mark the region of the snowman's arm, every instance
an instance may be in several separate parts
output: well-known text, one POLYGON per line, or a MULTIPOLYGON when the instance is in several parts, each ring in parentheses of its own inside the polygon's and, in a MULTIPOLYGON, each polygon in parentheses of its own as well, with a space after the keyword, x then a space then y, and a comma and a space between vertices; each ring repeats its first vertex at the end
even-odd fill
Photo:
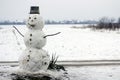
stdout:
POLYGON ((23 37, 25 36, 14 26, 12 27, 15 28, 19 34, 23 37))
POLYGON ((54 34, 50 34, 43 37, 45 38, 49 36, 53 36, 61 33, 62 32, 58 32, 54 34))

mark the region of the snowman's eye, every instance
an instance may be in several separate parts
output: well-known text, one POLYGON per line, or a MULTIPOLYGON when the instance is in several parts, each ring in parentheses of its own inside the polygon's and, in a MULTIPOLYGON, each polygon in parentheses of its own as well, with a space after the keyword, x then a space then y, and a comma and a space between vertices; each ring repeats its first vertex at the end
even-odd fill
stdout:
POLYGON ((36 17, 33 19, 38 19, 36 17))
POLYGON ((31 19, 31 17, 28 18, 31 19))

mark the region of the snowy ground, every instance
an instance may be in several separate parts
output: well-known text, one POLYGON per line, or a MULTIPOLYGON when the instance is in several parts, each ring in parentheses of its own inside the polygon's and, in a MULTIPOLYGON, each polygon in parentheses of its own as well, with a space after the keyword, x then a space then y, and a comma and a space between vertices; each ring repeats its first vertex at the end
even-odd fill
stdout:
POLYGON ((85 66, 87 67, 83 66, 85 67, 70 67, 68 68, 68 72, 70 76, 71 80, 120 80, 120 66, 85 66))
MULTIPOLYGON (((120 31, 107 31, 103 30, 99 31, 93 31, 87 28, 86 29, 76 28, 70 28, 74 26, 72 25, 46 25, 43 30, 45 33, 46 34, 53 34, 51 33, 61 32, 61 34, 55 36, 49 37, 48 37, 47 41, 47 45, 43 48, 48 51, 50 55, 55 54, 55 53, 59 56, 59 60, 99 60, 116 59, 120 59, 120 38, 120 31)), ((0 27, 1 27, 4 29, 0 29, 0 61, 17 61, 19 56, 25 48, 24 41, 23 43, 23 39, 16 31, 12 26, 8 25, 10 26, 1 25, 0 27)), ((18 29, 24 34, 27 30, 27 28, 23 25, 17 25, 18 29)), ((80 27, 80 25, 77 25, 77 27, 80 27)))
MULTIPOLYGON (((69 67, 65 69, 67 69, 69 74, 68 73, 68 77, 71 79, 69 80, 120 80, 120 66, 85 66, 87 67, 83 66, 85 67, 69 67)), ((0 69, 1 70, 3 71, 0 71, 0 72, 5 71, 11 71, 17 69, 16 67, 1 66, 0 69)), ((0 80, 11 80, 10 75, 9 77, 7 73, 0 73, 0 80)))

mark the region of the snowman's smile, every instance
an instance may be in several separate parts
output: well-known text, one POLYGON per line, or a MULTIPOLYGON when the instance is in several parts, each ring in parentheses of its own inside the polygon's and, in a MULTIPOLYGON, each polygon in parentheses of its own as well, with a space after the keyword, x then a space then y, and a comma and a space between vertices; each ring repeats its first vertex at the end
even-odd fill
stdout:
POLYGON ((35 25, 31 24, 28 23, 28 25, 32 26, 30 27, 35 27, 35 25))
POLYGON ((35 25, 31 25, 29 26, 35 27, 35 25))

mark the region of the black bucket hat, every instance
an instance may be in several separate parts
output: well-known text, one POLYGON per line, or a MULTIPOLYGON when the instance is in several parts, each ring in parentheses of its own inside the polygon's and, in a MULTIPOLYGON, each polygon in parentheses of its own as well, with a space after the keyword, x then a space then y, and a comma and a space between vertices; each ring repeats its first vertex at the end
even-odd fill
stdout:
POLYGON ((40 14, 39 11, 39 6, 31 6, 30 13, 31 14, 40 14))

